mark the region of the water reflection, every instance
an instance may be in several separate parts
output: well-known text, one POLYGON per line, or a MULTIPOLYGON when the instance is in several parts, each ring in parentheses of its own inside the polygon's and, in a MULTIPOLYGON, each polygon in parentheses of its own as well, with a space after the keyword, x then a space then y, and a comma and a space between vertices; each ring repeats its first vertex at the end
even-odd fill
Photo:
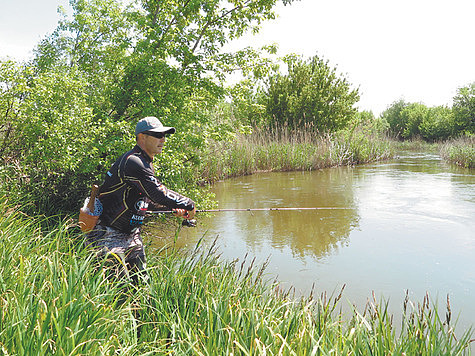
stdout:
MULTIPOLYGON (((409 290, 411 298, 420 301, 426 292, 443 301, 449 293, 454 307, 464 311, 460 321, 461 327, 468 327, 475 318, 475 309, 471 302, 475 293, 475 265, 473 257, 475 252, 475 172, 447 165, 436 154, 404 153, 396 160, 348 168, 335 168, 312 172, 268 173, 232 179, 216 184, 213 189, 219 202, 219 208, 306 207, 348 207, 348 210, 245 212, 218 213, 211 217, 198 217, 198 229, 181 229, 176 246, 193 248, 198 240, 205 235, 204 243, 211 243, 217 235, 219 250, 225 259, 242 258, 248 253, 262 262, 270 257, 267 272, 281 281, 284 286, 293 285, 299 293, 307 294, 315 283, 317 291, 339 290, 342 284, 347 284, 345 294, 352 303, 363 306, 372 292, 391 299, 392 313, 399 313, 405 290, 409 290)), ((173 231, 152 231, 153 236, 173 236, 173 231)), ((154 246, 174 241, 170 239, 152 239, 154 246)))
POLYGON ((338 207, 351 208, 346 210, 320 210, 249 212, 232 212, 220 213, 200 223, 209 233, 219 234, 224 240, 240 238, 244 241, 249 251, 256 252, 267 246, 282 251, 289 247, 294 258, 303 258, 309 255, 319 259, 332 254, 342 246, 346 245, 351 230, 358 226, 358 216, 353 194, 351 176, 346 173, 347 168, 316 172, 284 173, 263 173, 226 181, 217 185, 214 191, 219 199, 220 208, 326 207, 338 207))

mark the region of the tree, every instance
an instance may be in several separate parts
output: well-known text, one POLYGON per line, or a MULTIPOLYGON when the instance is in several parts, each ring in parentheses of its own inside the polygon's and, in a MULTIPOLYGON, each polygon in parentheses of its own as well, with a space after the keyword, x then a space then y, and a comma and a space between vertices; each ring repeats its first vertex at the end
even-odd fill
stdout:
POLYGON ((450 108, 443 106, 436 107, 428 108, 428 113, 423 119, 419 126, 420 133, 423 138, 428 141, 445 140, 453 136, 455 132, 455 124, 453 110, 450 108))
POLYGON ((306 125, 322 131, 333 131, 343 128, 350 122, 357 111, 354 106, 359 100, 358 89, 352 89, 346 78, 338 75, 335 68, 330 67, 329 63, 315 56, 305 61, 300 56, 289 56, 284 59, 288 67, 288 75, 278 74, 269 77, 263 100, 268 116, 278 125, 289 125, 292 129, 306 125))
POLYGON ((455 128, 457 132, 466 131, 470 133, 475 133, 475 82, 465 87, 459 88, 456 95, 453 100, 453 106, 455 122, 456 127, 455 128))
POLYGON ((411 103, 404 108, 401 112, 401 116, 402 120, 405 124, 401 135, 403 138, 408 139, 414 138, 420 136, 420 125, 424 119, 428 114, 428 107, 421 103, 411 103))
POLYGON ((405 102, 402 98, 399 100, 394 102, 381 114, 381 118, 385 120, 389 125, 389 133, 393 135, 397 138, 403 138, 403 133, 406 127, 407 122, 407 118, 402 114, 404 109, 411 104, 405 102))
MULTIPOLYGON (((71 18, 64 16, 54 33, 39 43, 29 70, 2 70, 0 89, 8 88, 8 93, 0 99, 0 109, 5 130, 3 136, 4 150, 16 153, 18 157, 17 167, 26 173, 30 181, 21 186, 29 195, 39 191, 45 202, 55 200, 56 205, 76 209, 73 203, 86 193, 93 179, 98 179, 103 172, 117 157, 117 153, 133 143, 133 126, 140 117, 151 115, 159 116, 168 124, 176 126, 179 132, 167 147, 171 154, 162 160, 164 181, 173 188, 185 181, 191 188, 194 182, 184 178, 199 158, 199 151, 216 129, 209 111, 224 94, 222 79, 229 68, 246 66, 247 59, 255 56, 255 51, 243 49, 236 55, 221 52, 225 43, 249 30, 256 30, 262 21, 274 18, 273 7, 279 0, 137 0, 126 2, 119 0, 70 0, 73 11, 71 18), (14 120, 18 125, 10 125, 14 120)), ((280 0, 285 4, 289 4, 293 0, 280 0)))

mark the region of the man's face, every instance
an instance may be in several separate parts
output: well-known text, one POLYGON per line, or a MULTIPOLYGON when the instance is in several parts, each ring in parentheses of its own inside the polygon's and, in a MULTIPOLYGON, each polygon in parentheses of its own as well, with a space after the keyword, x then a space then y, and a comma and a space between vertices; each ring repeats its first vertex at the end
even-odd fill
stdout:
POLYGON ((143 145, 142 149, 152 158, 157 154, 161 154, 165 143, 166 139, 165 137, 159 138, 152 136, 144 134, 142 134, 143 138, 142 139, 143 145))

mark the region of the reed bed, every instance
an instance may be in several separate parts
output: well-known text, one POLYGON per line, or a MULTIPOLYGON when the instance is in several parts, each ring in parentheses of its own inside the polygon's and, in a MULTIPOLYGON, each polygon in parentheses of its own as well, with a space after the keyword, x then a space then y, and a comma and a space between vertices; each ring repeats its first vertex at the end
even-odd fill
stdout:
POLYGON ((205 181, 210 182, 230 177, 250 174, 263 171, 287 171, 310 170, 346 165, 352 165, 391 158, 393 154, 388 140, 372 135, 366 135, 361 132, 356 131, 322 135, 314 131, 285 129, 268 129, 263 131, 257 130, 249 135, 238 135, 233 142, 215 142, 210 151, 205 154, 198 174, 205 181))
POLYGON ((82 236, 69 220, 50 220, 22 215, 0 198, 0 355, 132 355, 174 354, 208 355, 228 354, 251 355, 277 354, 282 355, 348 355, 352 354, 469 355, 471 329, 456 337, 448 302, 445 318, 441 318, 436 308, 430 305, 428 295, 420 305, 414 305, 407 298, 403 307, 402 325, 394 325, 386 303, 372 300, 363 311, 354 310, 348 315, 342 312, 342 294, 329 296, 324 293, 297 299, 288 291, 282 291, 276 282, 266 281, 265 266, 254 266, 253 261, 221 261, 215 247, 202 249, 198 243, 193 253, 185 254, 172 245, 159 251, 149 251, 148 269, 150 280, 135 288, 127 282, 106 278, 108 267, 93 260, 81 244, 82 236))
POLYGON ((440 153, 443 158, 447 161, 458 165, 467 168, 475 168, 475 136, 464 136, 459 138, 449 141, 441 145, 440 149, 440 153))

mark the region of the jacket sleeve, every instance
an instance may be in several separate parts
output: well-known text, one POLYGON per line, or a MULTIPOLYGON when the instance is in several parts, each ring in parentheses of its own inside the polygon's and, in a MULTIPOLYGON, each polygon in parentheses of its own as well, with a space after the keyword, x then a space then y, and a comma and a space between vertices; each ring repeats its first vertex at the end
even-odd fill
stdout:
POLYGON ((195 205, 193 200, 169 189, 158 180, 154 175, 152 169, 145 167, 139 157, 133 156, 129 157, 124 170, 124 180, 129 184, 135 187, 143 194, 150 198, 155 203, 166 206, 171 209, 175 208, 188 210, 189 211, 194 209, 195 205))

